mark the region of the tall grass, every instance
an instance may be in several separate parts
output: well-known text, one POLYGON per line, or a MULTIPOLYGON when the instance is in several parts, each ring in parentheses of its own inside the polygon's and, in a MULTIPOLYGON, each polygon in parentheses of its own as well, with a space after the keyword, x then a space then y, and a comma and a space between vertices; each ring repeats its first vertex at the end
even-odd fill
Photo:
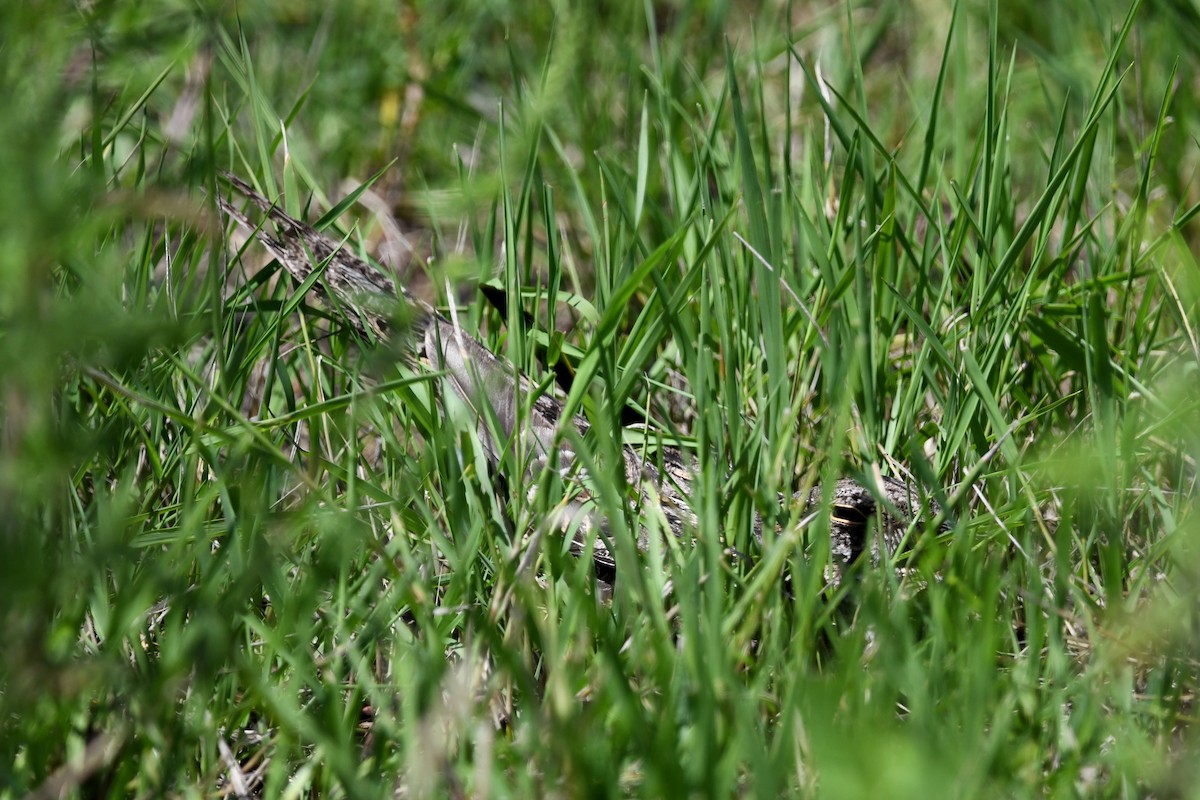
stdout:
POLYGON ((1150 1, 1072 9, 1044 3, 772 4, 752 10, 721 2, 533 10, 505 3, 196 8, 168 4, 4 8, 0 130, 0 620, 0 796, 677 796, 1177 796, 1193 791, 1196 685, 1198 365, 1196 15, 1182 6, 1150 1), (438 380, 406 354, 403 312, 395 342, 367 342, 214 213, 217 169, 231 169, 435 301, 592 424, 572 445, 587 468, 619 563, 611 597, 601 596, 590 560, 573 558, 554 520, 573 485, 551 469, 526 485, 520 452, 490 464, 472 418, 439 399, 438 380), (828 587, 828 520, 778 498, 875 470, 926 486, 947 511, 949 531, 912 530, 905 565, 862 563, 828 587), (618 453, 629 442, 655 461, 667 445, 695 455, 696 542, 674 540, 654 507, 631 507, 618 453), (363 204, 338 204, 364 183, 363 204))

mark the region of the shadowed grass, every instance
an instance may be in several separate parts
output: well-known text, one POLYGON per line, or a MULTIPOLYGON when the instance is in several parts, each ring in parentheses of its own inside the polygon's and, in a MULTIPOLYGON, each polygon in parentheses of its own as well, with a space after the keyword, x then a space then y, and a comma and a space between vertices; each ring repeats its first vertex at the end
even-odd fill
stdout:
POLYGON ((526 12, 506 4, 242 8, 235 18, 177 9, 6 10, 0 157, 0 512, 8 530, 0 539, 0 796, 351 796, 732 795, 915 796, 1174 795, 1193 785, 1196 597, 1197 272, 1194 14, 1150 0, 1138 6, 1097 2, 1086 14, 1034 3, 761 7, 752 18, 723 2, 526 12), (363 342, 331 307, 229 231, 213 207, 217 168, 229 168, 440 304, 548 391, 567 373, 564 401, 592 424, 571 442, 587 471, 619 565, 611 598, 599 597, 591 561, 572 557, 554 519, 575 488, 552 469, 523 485, 522 453, 506 452, 498 475, 464 409, 440 406, 438 381, 406 354, 403 313, 393 343, 363 342), (780 498, 876 470, 925 485, 948 512, 950 532, 912 530, 905 571, 861 563, 834 589, 826 586, 828 521, 780 498), (653 463, 667 444, 695 455, 696 544, 674 540, 656 509, 631 507, 619 455, 630 442, 653 463))

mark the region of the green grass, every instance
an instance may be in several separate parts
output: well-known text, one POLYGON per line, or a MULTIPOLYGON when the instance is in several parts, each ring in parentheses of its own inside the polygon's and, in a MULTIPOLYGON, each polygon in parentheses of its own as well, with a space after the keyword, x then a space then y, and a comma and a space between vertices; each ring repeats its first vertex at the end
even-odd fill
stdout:
POLYGON ((0 19, 0 520, 0 796, 238 796, 378 796, 1196 796, 1200 530, 1193 497, 1200 437, 1197 140, 1200 17, 1184 3, 975 3, 730 6, 727 2, 619 4, 592 10, 505 3, 362 3, 333 5, 94 4, 84 10, 9 4, 0 19), (577 370, 567 402, 593 423, 576 445, 610 525, 620 568, 611 599, 597 598, 591 563, 571 557, 550 520, 571 485, 547 471, 533 490, 492 470, 470 418, 434 403, 435 380, 396 344, 365 343, 254 246, 232 242, 211 201, 220 168, 243 175, 365 256, 376 254, 439 303, 450 287, 463 324, 545 386, 562 359, 577 370), (906 573, 862 563, 837 591, 824 588, 827 523, 778 502, 779 494, 874 470, 926 484, 951 511, 952 532, 913 531, 906 573), (618 457, 621 442, 695 453, 696 545, 665 536, 656 510, 630 508, 618 457), (332 207, 365 181, 385 213, 332 207), (388 226, 409 231, 417 255, 403 257, 388 226), (485 300, 484 283, 507 297, 504 314, 485 300), (779 528, 755 541, 756 514, 779 528), (652 532, 647 552, 632 546, 641 526, 652 532))

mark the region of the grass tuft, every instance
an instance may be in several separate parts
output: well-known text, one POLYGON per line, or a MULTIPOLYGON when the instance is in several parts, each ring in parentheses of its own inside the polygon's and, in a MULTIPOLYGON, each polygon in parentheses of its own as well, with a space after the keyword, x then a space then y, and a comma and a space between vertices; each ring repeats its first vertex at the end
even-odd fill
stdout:
POLYGON ((752 15, 725 2, 536 7, 365 1, 332 6, 16 5, 0 14, 0 425, 0 797, 185 796, 1177 796, 1194 786, 1200 531, 1195 504, 1200 364, 1195 76, 1200 18, 1184 4, 1096 2, 1087 10, 1038 2, 765 4, 752 15), (592 424, 587 435, 565 434, 588 474, 620 575, 608 594, 557 525, 576 487, 553 469, 523 483, 524 452, 490 462, 476 423, 408 353, 408 320, 397 310, 395 342, 366 342, 311 282, 301 285, 217 216, 218 170, 232 170, 435 304, 592 424), (779 498, 876 472, 923 485, 945 510, 946 530, 910 530, 906 561, 856 565, 829 587, 829 518, 779 498), (695 456, 696 543, 674 539, 658 509, 632 507, 620 458, 627 443, 658 464, 668 446, 695 456))

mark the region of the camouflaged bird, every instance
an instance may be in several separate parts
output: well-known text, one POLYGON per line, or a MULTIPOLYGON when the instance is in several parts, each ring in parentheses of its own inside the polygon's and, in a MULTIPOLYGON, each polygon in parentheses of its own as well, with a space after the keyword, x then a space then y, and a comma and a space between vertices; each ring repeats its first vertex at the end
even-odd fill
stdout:
MULTIPOLYGON (((400 297, 414 312, 417 335, 413 349, 444 377, 445 384, 472 412, 478 421, 480 439, 494 468, 500 466, 502 442, 512 442, 519 425, 520 442, 530 457, 526 478, 533 478, 552 463, 566 475, 575 474, 574 453, 560 432, 568 424, 582 437, 591 425, 581 414, 565 420, 562 404, 545 392, 537 392, 529 379, 446 316, 364 262, 338 242, 284 212, 235 175, 223 174, 225 180, 273 222, 274 234, 263 224, 257 224, 222 196, 216 199, 222 211, 255 236, 298 283, 304 283, 317 268, 323 271, 313 288, 343 309, 345 321, 369 338, 387 340, 390 334, 389 304, 400 297), (497 423, 498 443, 493 437, 489 417, 497 423)), ((873 490, 848 477, 838 480, 832 492, 830 523, 834 576, 868 550, 874 562, 880 556, 871 521, 878 515, 884 549, 893 552, 923 507, 913 487, 894 479, 878 476, 873 490)), ((645 460, 633 446, 622 447, 626 481, 643 504, 655 503, 673 534, 684 539, 697 527, 688 492, 696 462, 676 448, 664 446, 653 464, 645 460)), ((592 554, 599 576, 615 575, 615 556, 604 536, 589 537, 594 522, 585 491, 565 507, 558 527, 573 532, 572 552, 584 552, 593 537, 592 554)), ((822 488, 792 498, 814 513, 822 503, 822 488)), ((924 509, 936 516, 941 514, 935 502, 925 496, 924 509)), ((638 533, 639 550, 647 546, 647 531, 638 533)), ((761 521, 754 532, 761 538, 761 521)))

